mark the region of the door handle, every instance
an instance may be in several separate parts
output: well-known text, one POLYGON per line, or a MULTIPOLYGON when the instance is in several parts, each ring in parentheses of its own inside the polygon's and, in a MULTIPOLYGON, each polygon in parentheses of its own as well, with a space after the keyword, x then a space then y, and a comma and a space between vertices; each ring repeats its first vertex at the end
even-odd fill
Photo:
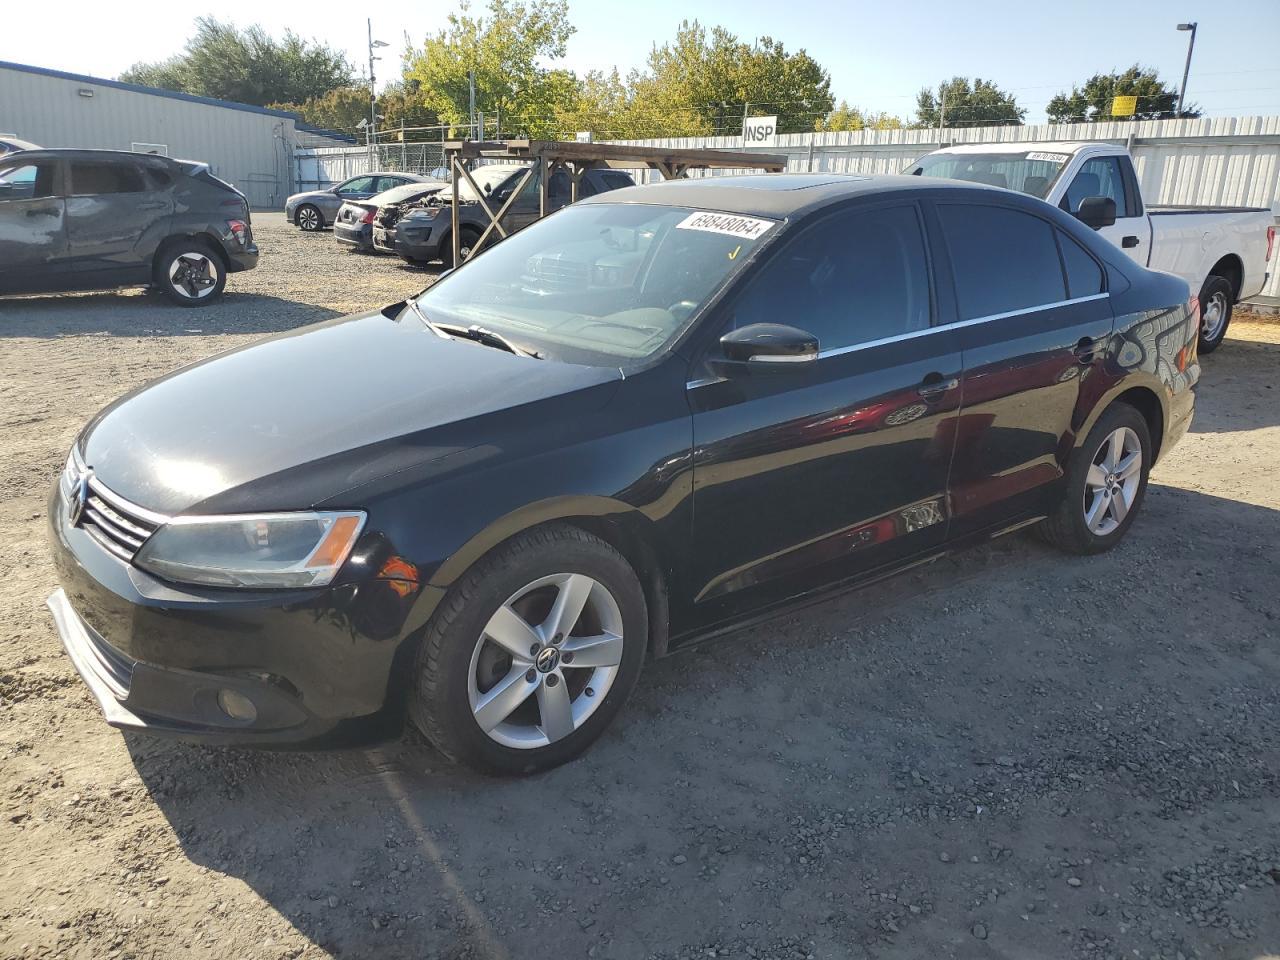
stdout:
POLYGON ((930 374, 919 386, 917 390, 920 397, 928 399, 935 398, 959 386, 959 380, 955 378, 943 379, 939 374, 930 374))
POLYGON ((1132 248, 1138 246, 1140 242, 1139 238, 1135 235, 1123 236, 1121 244, 1123 248, 1132 248))
POLYGON ((1082 337, 1073 350, 1075 356, 1081 365, 1088 366, 1094 362, 1100 344, 1098 340, 1088 337, 1082 337))

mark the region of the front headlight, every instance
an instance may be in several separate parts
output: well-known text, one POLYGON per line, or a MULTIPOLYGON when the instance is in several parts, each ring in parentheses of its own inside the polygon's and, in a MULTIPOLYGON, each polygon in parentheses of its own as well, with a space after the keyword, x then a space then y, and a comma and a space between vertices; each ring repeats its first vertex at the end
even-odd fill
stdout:
POLYGON ((247 515, 173 518, 149 538, 134 557, 135 565, 167 579, 193 584, 236 587, 269 588, 325 586, 330 583, 350 553, 367 519, 363 512, 306 512, 247 515))

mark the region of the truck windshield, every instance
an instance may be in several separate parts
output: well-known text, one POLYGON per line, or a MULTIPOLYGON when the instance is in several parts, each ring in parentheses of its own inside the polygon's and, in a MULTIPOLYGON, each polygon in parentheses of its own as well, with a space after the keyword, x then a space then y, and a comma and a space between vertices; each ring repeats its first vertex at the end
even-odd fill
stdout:
POLYGON ((746 261, 753 249, 779 229, 776 221, 665 205, 588 203, 569 207, 532 225, 482 253, 420 295, 415 304, 431 323, 489 330, 539 355, 579 363, 624 366, 654 355, 683 331, 694 315, 746 261))
POLYGON ((1039 151, 1029 151, 1025 153, 934 153, 921 158, 905 170, 905 174, 956 179, 1006 188, 1044 199, 1069 158, 1069 154, 1039 151))

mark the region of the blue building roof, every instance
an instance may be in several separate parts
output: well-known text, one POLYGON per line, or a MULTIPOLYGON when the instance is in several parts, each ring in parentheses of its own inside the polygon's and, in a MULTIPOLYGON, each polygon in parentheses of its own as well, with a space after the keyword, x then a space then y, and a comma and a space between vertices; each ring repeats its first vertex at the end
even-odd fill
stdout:
POLYGON ((37 75, 46 76, 98 86, 236 110, 298 120, 296 113, 163 89, 46 68, 4 61, 0 61, 0 68, 37 75))

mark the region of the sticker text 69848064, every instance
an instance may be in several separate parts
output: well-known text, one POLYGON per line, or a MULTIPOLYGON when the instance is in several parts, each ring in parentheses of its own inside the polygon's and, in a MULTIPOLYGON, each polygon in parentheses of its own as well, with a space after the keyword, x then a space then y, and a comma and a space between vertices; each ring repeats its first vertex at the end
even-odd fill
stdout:
POLYGON ((742 239, 754 240, 763 235, 774 225, 774 221, 752 217, 710 212, 695 212, 676 225, 677 229, 695 230, 718 233, 742 239))

